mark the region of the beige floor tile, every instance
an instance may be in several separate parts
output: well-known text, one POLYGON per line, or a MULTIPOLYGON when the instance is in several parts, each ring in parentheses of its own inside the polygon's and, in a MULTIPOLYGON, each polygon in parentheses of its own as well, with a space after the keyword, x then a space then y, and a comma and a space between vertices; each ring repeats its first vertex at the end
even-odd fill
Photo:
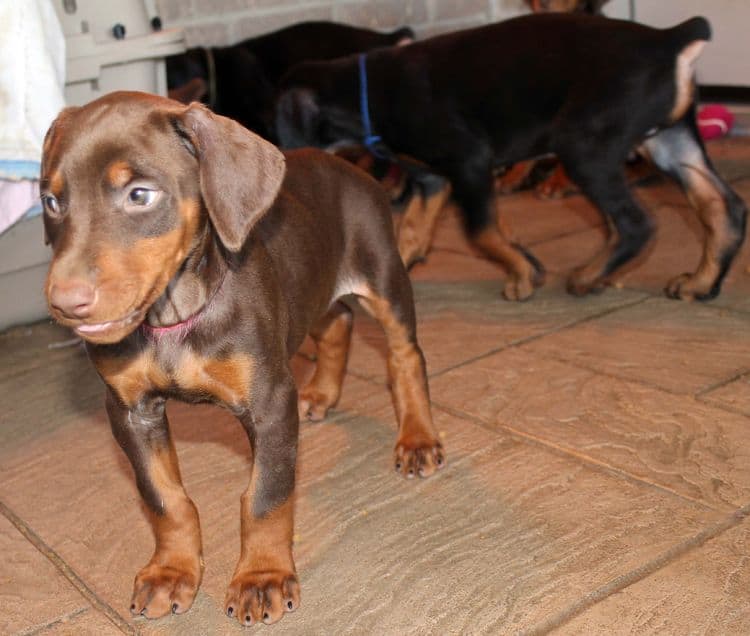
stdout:
POLYGON ((410 277, 413 282, 428 281, 459 282, 479 280, 498 280, 498 288, 501 289, 506 276, 504 269, 499 265, 484 258, 447 249, 433 249, 428 256, 427 260, 412 267, 410 271, 410 277))
POLYGON ((696 548, 662 569, 585 611, 556 632, 564 635, 591 634, 653 634, 666 635, 702 634, 720 636, 750 634, 750 529, 745 521, 740 527, 734 528, 696 548))
POLYGON ((44 555, 39 552, 4 516, 0 516, 0 552, 3 556, 0 560, 0 634, 13 634, 33 630, 68 616, 86 611, 88 604, 71 584, 44 555))
POLYGON ((103 403, 103 390, 82 346, 74 343, 69 330, 43 322, 9 331, 0 337, 0 356, 7 362, 0 366, 0 465, 3 455, 12 453, 15 448, 39 438, 80 415, 100 408, 103 403), (56 347, 66 342, 68 346, 56 347))
POLYGON ((676 302, 666 299, 654 298, 609 314, 596 320, 554 333, 527 345, 527 349, 543 357, 547 356, 581 365, 604 373, 649 384, 675 393, 693 395, 735 377, 750 367, 750 345, 747 316, 709 305, 676 302))
POLYGON ((701 395, 701 399, 708 403, 715 404, 740 413, 750 416, 750 376, 744 375, 736 379, 701 395))
POLYGON ((750 439, 747 434, 747 418, 726 412, 689 397, 677 396, 637 384, 605 376, 516 349, 502 352, 434 379, 431 386, 435 402, 457 412, 466 413, 500 429, 509 430, 580 457, 717 509, 731 510, 750 502, 750 439))
POLYGON ((120 636, 124 633, 103 615, 91 609, 86 611, 53 623, 37 632, 34 632, 34 636, 120 636))
MULTIPOLYGON (((561 287, 560 281, 554 282, 538 291, 532 302, 521 303, 509 302, 501 298, 498 287, 493 281, 456 284, 420 283, 415 285, 418 322, 417 329, 419 341, 426 357, 428 373, 432 375, 513 343, 556 330, 561 327, 639 300, 644 297, 641 293, 617 290, 584 300, 571 298, 561 287)), ((356 374, 384 382, 386 373, 386 347, 385 336, 377 323, 364 314, 355 321, 354 335, 349 360, 349 369, 356 374)))
MULTIPOLYGON (((648 487, 618 479, 542 449, 516 442, 454 417, 439 414, 438 428, 444 431, 451 463, 436 478, 406 482, 391 472, 391 451, 394 441, 392 421, 359 417, 303 427, 300 450, 296 550, 303 591, 303 607, 274 628, 275 633, 425 633, 464 633, 468 628, 488 633, 528 627, 608 581, 618 572, 627 572, 714 521, 716 514, 648 487)), ((0 492, 105 602, 126 618, 133 573, 149 556, 152 541, 128 470, 103 421, 87 421, 77 435, 68 427, 64 431, 76 444, 50 436, 7 470, 0 492), (39 494, 32 506, 26 494, 30 488, 39 494)), ((220 612, 223 595, 238 550, 238 496, 248 481, 243 437, 229 417, 186 407, 172 414, 185 483, 201 511, 207 569, 194 612, 156 623, 127 619, 152 633, 221 633, 235 628, 220 612)), ((375 411, 388 408, 385 399, 375 411)))

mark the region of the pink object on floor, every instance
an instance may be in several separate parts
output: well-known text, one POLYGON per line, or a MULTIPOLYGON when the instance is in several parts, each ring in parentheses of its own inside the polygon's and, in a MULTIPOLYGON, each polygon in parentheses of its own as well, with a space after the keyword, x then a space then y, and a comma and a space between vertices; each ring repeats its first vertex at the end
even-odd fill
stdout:
POLYGON ((721 105, 716 104, 704 106, 698 113, 697 120, 700 132, 704 140, 708 140, 726 135, 731 128, 734 122, 734 116, 727 108, 721 105))

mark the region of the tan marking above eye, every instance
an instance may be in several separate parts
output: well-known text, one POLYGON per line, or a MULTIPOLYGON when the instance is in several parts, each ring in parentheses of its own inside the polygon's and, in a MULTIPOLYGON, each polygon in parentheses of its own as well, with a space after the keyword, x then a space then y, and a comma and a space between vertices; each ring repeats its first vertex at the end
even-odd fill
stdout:
POLYGON ((64 190, 65 181, 64 177, 60 171, 54 171, 49 177, 48 181, 49 185, 49 191, 54 195, 59 198, 64 190))
POLYGON ((106 177, 110 185, 116 188, 121 188, 127 184, 133 177, 133 171, 130 165, 124 161, 116 161, 109 166, 107 170, 106 177))

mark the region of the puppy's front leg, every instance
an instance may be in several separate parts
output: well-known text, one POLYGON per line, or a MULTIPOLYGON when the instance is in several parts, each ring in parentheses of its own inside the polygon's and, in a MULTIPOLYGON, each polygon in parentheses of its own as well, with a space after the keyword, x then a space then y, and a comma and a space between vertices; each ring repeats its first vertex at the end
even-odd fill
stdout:
POLYGON ((261 621, 268 624, 275 623, 287 612, 296 609, 301 601, 292 551, 293 525, 293 497, 299 420, 297 406, 297 394, 294 381, 288 369, 280 370, 275 381, 271 371, 258 381, 252 392, 252 405, 239 417, 248 434, 253 451, 253 465, 249 487, 241 497, 241 554, 225 599, 225 613, 236 618, 244 625, 251 625, 261 621))
POLYGON ((134 614, 142 614, 149 618, 156 618, 169 613, 183 613, 191 607, 202 578, 201 535, 197 510, 183 488, 176 453, 170 437, 164 399, 158 398, 144 399, 132 408, 126 407, 112 391, 107 391, 106 407, 114 436, 128 457, 134 469, 137 485, 149 513, 155 537, 155 551, 150 561, 136 576, 130 610, 134 614))

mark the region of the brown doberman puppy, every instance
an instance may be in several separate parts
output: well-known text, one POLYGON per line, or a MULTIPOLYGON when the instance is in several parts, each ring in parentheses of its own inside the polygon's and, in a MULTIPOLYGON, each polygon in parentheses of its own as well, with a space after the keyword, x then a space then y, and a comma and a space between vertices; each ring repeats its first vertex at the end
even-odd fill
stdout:
POLYGON ((319 420, 339 399, 352 327, 352 312, 339 298, 353 293, 387 334, 389 375, 399 430, 395 451, 395 469, 406 477, 427 476, 444 465, 444 453, 432 423, 423 355, 417 341, 411 285, 396 249, 387 197, 377 183, 343 160, 313 149, 286 153, 232 121, 196 103, 190 106, 142 93, 118 92, 61 112, 45 139, 41 183, 45 230, 54 252, 45 288, 52 317, 81 336, 106 387, 106 407, 114 435, 131 462, 154 529, 156 548, 150 562, 136 575, 131 611, 151 618, 189 610, 201 581, 203 566, 198 511, 184 490, 165 412, 167 398, 218 403, 231 411, 243 424, 252 446, 254 463, 248 488, 241 498, 241 555, 226 596, 225 611, 244 624, 273 623, 298 606, 300 597, 292 551, 295 463, 300 416, 319 420), (314 377, 298 396, 288 363, 309 331, 319 347, 314 377))

